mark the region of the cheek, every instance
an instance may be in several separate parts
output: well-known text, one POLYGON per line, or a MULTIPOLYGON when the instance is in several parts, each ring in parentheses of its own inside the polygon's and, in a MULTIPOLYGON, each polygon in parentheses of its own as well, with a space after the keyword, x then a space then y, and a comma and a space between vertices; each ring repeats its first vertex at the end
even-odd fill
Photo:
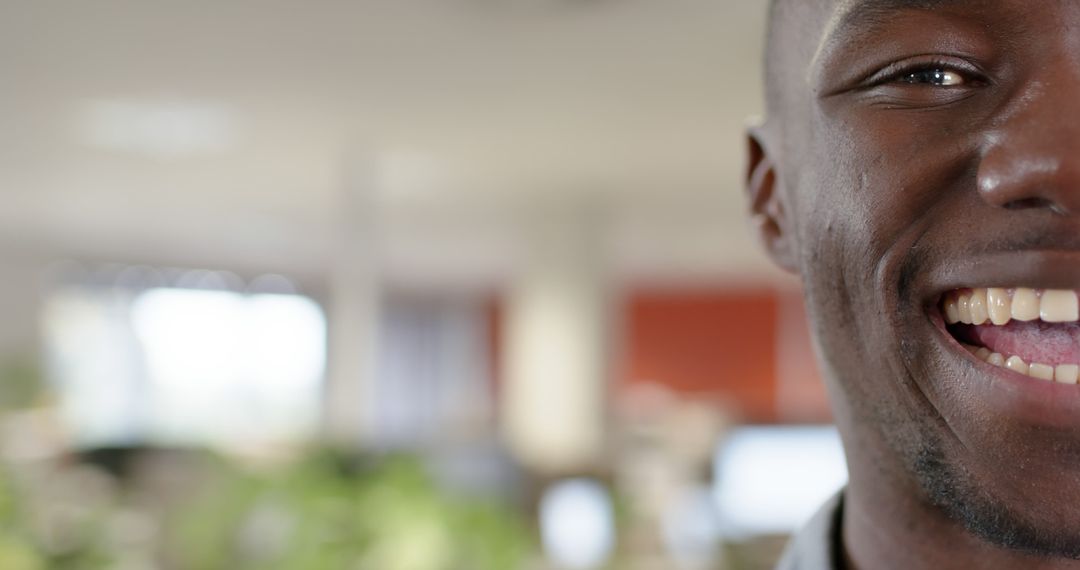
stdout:
POLYGON ((796 194, 804 273, 810 274, 825 266, 831 275, 841 277, 847 286, 859 282, 872 289, 888 289, 896 284, 872 281, 892 276, 889 269, 900 264, 913 248, 937 251, 949 250, 960 214, 977 204, 976 178, 978 150, 974 137, 951 134, 947 127, 925 128, 926 116, 915 120, 895 113, 862 111, 845 120, 819 115, 804 146, 809 152, 803 159, 796 194))
POLYGON ((846 395, 858 394, 868 387, 860 378, 868 368, 880 366, 875 357, 883 353, 880 342, 869 336, 881 331, 875 316, 882 313, 876 287, 867 268, 873 265, 873 256, 868 248, 867 224, 863 218, 853 215, 855 211, 850 202, 834 201, 831 197, 808 204, 805 218, 818 222, 801 227, 802 260, 801 272, 810 318, 826 370, 826 376, 837 381, 846 395), (864 342, 852 342, 861 338, 864 342))
POLYGON ((924 227, 932 217, 944 222, 940 214, 955 214, 959 202, 976 198, 976 173, 978 169, 980 139, 978 133, 958 130, 935 114, 861 109, 852 112, 849 120, 820 124, 819 139, 830 141, 830 145, 818 145, 822 154, 816 157, 820 164, 828 164, 838 180, 843 200, 851 204, 852 214, 865 222, 866 245, 883 255, 889 246, 915 227, 924 227), (832 161, 828 155, 844 157, 832 161))
POLYGON ((796 192, 802 276, 820 347, 831 376, 844 385, 844 392, 856 394, 875 392, 862 400, 880 400, 912 391, 912 364, 904 359, 914 351, 903 346, 907 331, 926 322, 917 299, 904 298, 900 287, 901 267, 912 265, 915 252, 942 251, 951 210, 968 185, 969 160, 962 145, 928 148, 917 143, 913 126, 887 124, 879 129, 839 122, 818 130, 806 159, 796 192), (872 369, 878 379, 866 378, 872 369))

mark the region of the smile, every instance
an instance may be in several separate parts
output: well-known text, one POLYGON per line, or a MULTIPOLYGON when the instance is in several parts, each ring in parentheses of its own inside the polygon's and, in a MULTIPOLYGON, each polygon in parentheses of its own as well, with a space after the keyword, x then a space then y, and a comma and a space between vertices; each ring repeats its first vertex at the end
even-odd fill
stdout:
POLYGON ((980 288, 955 290, 945 294, 942 300, 942 311, 949 332, 975 357, 989 364, 1007 369, 1036 379, 1076 385, 1080 376, 1080 304, 1076 291, 1051 289, 1041 290, 1018 287, 1014 288, 980 288))

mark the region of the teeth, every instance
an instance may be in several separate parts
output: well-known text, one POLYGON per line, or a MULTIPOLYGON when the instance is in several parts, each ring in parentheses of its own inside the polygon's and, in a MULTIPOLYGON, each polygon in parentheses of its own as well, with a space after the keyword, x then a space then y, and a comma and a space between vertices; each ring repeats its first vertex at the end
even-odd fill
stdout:
POLYGON ((1080 306, 1075 292, 1068 290, 1045 290, 1042 295, 1040 302, 1040 316, 1042 321, 1056 323, 1077 321, 1080 317, 1080 306))
MULTIPOLYGON (((944 296, 943 309, 945 321, 950 325, 961 324, 1004 326, 1013 320, 1026 322, 1040 320, 1046 323, 1065 323, 1080 322, 1080 295, 1077 291, 1051 289, 1041 290, 1019 287, 1014 289, 998 288, 977 288, 958 290, 944 296)), ((1061 364, 1056 366, 1037 362, 1027 363, 1019 356, 993 352, 990 348, 963 344, 964 348, 978 360, 1041 380, 1074 385, 1080 384, 1080 364, 1061 364)))
POLYGON ((1005 368, 1012 370, 1012 371, 1027 375, 1029 371, 1029 367, 1019 356, 1011 356, 1005 363, 1005 368))
POLYGON ((1064 364, 1056 367, 1055 372, 1055 381, 1060 383, 1073 384, 1077 384, 1080 373, 1080 366, 1071 364, 1064 364))
POLYGON ((1054 381, 1055 372, 1055 368, 1046 364, 1032 363, 1028 369, 1028 375, 1034 378, 1051 381, 1054 381))
POLYGON ((957 292, 946 295, 943 306, 945 319, 948 324, 962 323, 966 324, 983 325, 989 322, 998 326, 1006 325, 1013 319, 1024 322, 1038 320, 1050 323, 1063 323, 1080 321, 1080 299, 1074 290, 1047 290, 1039 291, 1029 288, 1015 288, 1010 296, 1009 290, 1002 288, 975 288, 963 293, 957 292))
POLYGON ((945 306, 945 312, 946 322, 949 324, 957 324, 960 320, 957 299, 950 295, 947 299, 945 306))
POLYGON ((987 290, 979 288, 973 291, 970 297, 969 308, 971 319, 971 324, 978 325, 982 325, 989 319, 989 315, 987 303, 987 290))
POLYGON ((977 358, 994 366, 1008 369, 1037 379, 1066 384, 1077 384, 1080 377, 1080 365, 1074 364, 1063 364, 1055 367, 1050 365, 1038 363, 1025 363, 1022 358, 1015 356, 1006 357, 987 348, 963 344, 962 346, 977 358))
POLYGON ((1028 288, 1017 288, 1014 293, 1012 299, 1012 318, 1021 321, 1032 321, 1038 319, 1040 314, 1040 305, 1038 297, 1035 290, 1028 288))
POLYGON ((987 290, 987 298, 988 310, 992 324, 1000 326, 1007 324, 1011 319, 1011 308, 1012 302, 1005 289, 997 288, 991 288, 987 290))
POLYGON ((961 295, 958 300, 957 304, 958 308, 959 322, 967 324, 972 324, 972 321, 970 309, 970 295, 961 295))

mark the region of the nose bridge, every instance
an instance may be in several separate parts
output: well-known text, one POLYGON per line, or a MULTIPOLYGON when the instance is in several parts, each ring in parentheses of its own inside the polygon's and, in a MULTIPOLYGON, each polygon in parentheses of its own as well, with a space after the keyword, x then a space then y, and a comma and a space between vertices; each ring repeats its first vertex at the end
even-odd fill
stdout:
POLYGON ((980 167, 978 184, 980 193, 985 200, 996 206, 1012 208, 1034 206, 1049 207, 1059 212, 1080 215, 1080 66, 1079 55, 1067 51, 1056 57, 1046 58, 1037 70, 1033 70, 1022 88, 1012 99, 998 125, 987 138, 980 167))

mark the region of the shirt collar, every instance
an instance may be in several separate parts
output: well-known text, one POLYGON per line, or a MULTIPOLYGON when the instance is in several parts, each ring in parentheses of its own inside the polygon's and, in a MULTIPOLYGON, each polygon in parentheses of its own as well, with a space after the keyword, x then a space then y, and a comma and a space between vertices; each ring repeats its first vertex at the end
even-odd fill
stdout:
POLYGON ((841 559, 840 538, 843 504, 843 492, 840 491, 824 504, 809 522, 795 535, 786 548, 775 570, 842 570, 841 559))

